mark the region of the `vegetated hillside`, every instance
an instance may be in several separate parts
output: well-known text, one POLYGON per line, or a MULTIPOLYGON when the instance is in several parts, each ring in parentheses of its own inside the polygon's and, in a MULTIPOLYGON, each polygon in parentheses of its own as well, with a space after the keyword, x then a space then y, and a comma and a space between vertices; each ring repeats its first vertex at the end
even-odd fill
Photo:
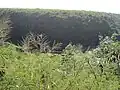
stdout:
POLYGON ((47 34, 51 41, 56 40, 63 43, 65 45, 69 43, 69 42, 73 42, 75 44, 80 43, 84 46, 86 47, 89 46, 93 47, 97 45, 98 45, 99 39, 98 41, 98 36, 99 32, 101 35, 110 35, 110 34, 119 30, 119 21, 120 15, 112 14, 108 13, 104 13, 87 11, 77 11, 59 10, 53 10, 35 9, 0 9, 0 14, 2 19, 3 18, 8 15, 12 23, 11 38, 11 39, 13 43, 17 43, 30 31, 32 32, 43 33, 47 34))
POLYGON ((111 41, 105 39, 105 41, 103 40, 98 48, 90 51, 86 51, 84 54, 79 47, 69 44, 64 50, 62 54, 41 53, 40 52, 36 53, 26 53, 17 51, 16 46, 12 44, 8 44, 6 45, 0 46, 0 90, 119 90, 120 88, 120 42, 118 41, 111 41))
MULTIPOLYGON (((49 45, 46 35, 42 34, 37 34, 39 33, 45 33, 52 39, 64 41, 64 44, 70 40, 74 42, 74 43, 79 42, 85 45, 90 45, 94 46, 91 40, 97 40, 97 35, 99 32, 103 34, 110 34, 115 31, 117 32, 119 29, 119 15, 108 14, 104 14, 105 21, 102 15, 102 23, 97 24, 97 21, 93 22, 100 15, 99 13, 97 17, 94 12, 90 17, 94 17, 92 21, 87 19, 88 24, 83 24, 82 17, 81 19, 77 18, 81 21, 77 24, 81 26, 76 29, 76 24, 72 24, 78 19, 68 18, 64 17, 72 14, 65 15, 65 16, 61 18, 57 16, 61 14, 55 15, 56 16, 51 20, 49 15, 45 16, 43 13, 44 9, 38 13, 38 11, 34 11, 34 14, 32 11, 22 10, 16 11, 16 9, 5 9, 5 11, 1 11, 0 20, 0 78, 0 90, 119 90, 120 88, 120 35, 115 33, 110 37, 106 36, 105 38, 101 36, 100 39, 101 41, 99 45, 96 49, 92 49, 88 51, 83 52, 83 49, 81 45, 74 45, 70 44, 65 47, 60 53, 56 53, 61 47, 61 43, 53 43, 53 47, 49 45), (25 37, 22 46, 18 46, 8 42, 6 42, 6 38, 8 38, 10 30, 11 39, 14 43, 20 40, 22 36, 26 35, 30 30, 34 32, 39 32, 36 34, 30 33, 25 37), (101 29, 92 27, 95 23, 96 27, 98 25, 105 25, 105 27, 101 27, 101 29), (42 26, 38 24, 42 22, 46 22, 42 26), (53 23, 52 20, 58 22, 59 24, 53 23), (103 30, 106 26, 107 24, 107 30, 103 30), (53 27, 58 28, 58 30, 51 28, 53 27), (68 26, 68 30, 63 27, 68 26), (70 27, 75 25, 74 29, 70 27), (69 21, 64 24, 67 20, 69 21), (39 18, 36 17, 37 14, 39 18), (50 26, 55 24, 55 26, 50 26), (79 31, 78 29, 82 27, 79 31), (60 28, 63 28, 61 31, 60 28), (89 26, 89 28, 86 27, 89 26)), ((45 11, 51 13, 54 11, 45 11)), ((80 12, 84 15, 87 13, 80 12)), ((55 13, 51 14, 54 15, 55 13)), ((74 16, 77 17, 79 16, 74 16)))

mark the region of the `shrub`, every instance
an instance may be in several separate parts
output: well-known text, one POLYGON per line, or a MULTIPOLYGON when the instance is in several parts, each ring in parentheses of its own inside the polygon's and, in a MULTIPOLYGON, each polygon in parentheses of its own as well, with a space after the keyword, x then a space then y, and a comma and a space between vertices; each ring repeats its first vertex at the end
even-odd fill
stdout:
POLYGON ((53 55, 52 57, 48 55, 50 53, 41 53, 37 54, 31 53, 24 54, 24 53, 16 51, 16 47, 14 45, 2 46, 0 48, 0 67, 4 65, 5 70, 5 74, 0 82, 0 90, 8 90, 6 89, 13 90, 62 90, 109 90, 117 90, 119 86, 119 81, 114 73, 114 63, 103 63, 101 62, 107 60, 104 58, 100 58, 100 62, 103 66, 103 68, 101 68, 101 67, 97 61, 98 60, 93 52, 89 53, 87 51, 84 53, 80 51, 76 51, 76 47, 75 45, 71 45, 69 44, 66 48, 62 54, 53 55), (103 69, 103 72, 101 72, 101 69, 103 69))
POLYGON ((29 32, 31 33, 27 34, 25 38, 24 37, 22 44, 23 42, 22 48, 23 46, 23 50, 26 52, 40 52, 44 53, 48 52, 55 53, 60 53, 62 45, 62 43, 57 43, 54 41, 52 46, 50 46, 50 41, 49 41, 47 36, 44 34, 36 34, 29 32))
POLYGON ((62 43, 57 43, 59 42, 54 41, 50 51, 51 53, 55 53, 60 54, 62 51, 62 43))
POLYGON ((49 45, 50 41, 49 43, 47 36, 44 34, 34 34, 30 32, 30 33, 26 35, 25 39, 23 39, 23 47, 24 51, 31 52, 39 51, 40 52, 48 52, 50 49, 49 45))
POLYGON ((11 30, 12 27, 11 26, 12 24, 10 19, 9 16, 4 16, 4 18, 2 17, 0 17, 0 45, 4 45, 4 42, 8 40, 10 37, 9 37, 11 30))
POLYGON ((118 36, 120 35, 114 34, 110 37, 106 36, 100 43, 99 47, 94 50, 95 57, 98 59, 99 57, 99 63, 103 65, 104 71, 106 67, 106 70, 112 73, 115 73, 113 74, 118 76, 118 79, 120 79, 120 42, 117 37, 118 36))

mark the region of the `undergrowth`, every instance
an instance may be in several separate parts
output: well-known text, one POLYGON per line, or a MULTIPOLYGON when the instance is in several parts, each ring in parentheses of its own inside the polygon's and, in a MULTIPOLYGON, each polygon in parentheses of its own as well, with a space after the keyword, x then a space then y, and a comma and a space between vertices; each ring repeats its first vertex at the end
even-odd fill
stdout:
POLYGON ((72 45, 72 43, 66 46, 64 50, 60 53, 52 53, 55 51, 59 50, 61 46, 61 43, 55 43, 55 41, 51 47, 50 46, 45 36, 42 36, 42 34, 38 35, 37 36, 31 33, 24 39, 23 46, 17 46, 13 44, 9 43, 4 44, 0 46, 0 90, 120 90, 120 41, 115 39, 116 35, 115 35, 111 37, 101 38, 101 40, 100 44, 97 49, 89 50, 83 52, 82 47, 81 45, 72 45), (31 46, 34 51, 34 52, 31 53, 31 46), (47 52, 46 50, 49 46, 49 50, 47 52), (27 45, 27 52, 25 49, 27 45), (38 50, 37 52, 35 51, 38 50))
POLYGON ((16 46, 12 44, 1 46, 0 47, 0 90, 116 90, 120 87, 119 82, 120 84, 118 76, 115 72, 115 70, 119 67, 117 67, 116 63, 105 62, 103 61, 107 61, 107 58, 100 57, 96 57, 96 53, 91 50, 92 51, 87 51, 84 53, 81 51, 77 49, 80 47, 75 46, 71 44, 67 46, 63 52, 64 53, 59 54, 45 53, 27 53, 21 52, 16 50, 16 46))

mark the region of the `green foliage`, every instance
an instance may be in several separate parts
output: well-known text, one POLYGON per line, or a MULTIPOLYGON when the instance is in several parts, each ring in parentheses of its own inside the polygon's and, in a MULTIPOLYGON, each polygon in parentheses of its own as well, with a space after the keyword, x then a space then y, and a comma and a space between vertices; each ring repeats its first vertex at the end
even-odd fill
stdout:
POLYGON ((109 68, 109 72, 114 73, 114 75, 118 76, 118 80, 120 85, 120 43, 119 39, 118 41, 116 37, 120 35, 116 34, 113 34, 113 36, 109 37, 108 36, 103 39, 100 43, 100 45, 96 50, 95 48, 94 53, 97 59, 99 59, 98 62, 103 66, 104 70, 107 70, 107 72, 109 68))
POLYGON ((107 36, 105 38, 101 39, 99 47, 94 50, 95 53, 98 58, 100 57, 105 58, 109 59, 108 60, 108 62, 114 62, 112 61, 117 62, 113 60, 118 60, 119 59, 120 49, 120 43, 119 39, 118 41, 116 37, 120 35, 118 34, 113 34, 111 37, 107 36))
POLYGON ((0 15, 0 45, 3 45, 5 41, 9 39, 10 38, 9 34, 10 36, 11 27, 11 23, 12 25, 9 15, 5 15, 5 16, 0 15))
MULTIPOLYGON (((120 41, 116 39, 116 33, 112 37, 108 37, 102 38, 101 36, 101 41, 99 46, 95 49, 84 52, 83 51, 82 45, 72 45, 72 43, 66 46, 61 54, 54 54, 61 49, 62 43, 53 42, 52 46, 49 43, 48 39, 45 34, 40 34, 30 33, 26 35, 24 32, 28 32, 30 29, 34 30, 38 30, 38 33, 43 32, 50 35, 54 40, 57 35, 57 39, 73 40, 73 41, 78 42, 76 39, 81 39, 81 40, 85 41, 90 44, 86 38, 92 40, 91 36, 94 34, 95 39, 100 30, 90 28, 93 26, 107 25, 111 27, 110 31, 114 30, 114 25, 120 26, 114 22, 115 18, 113 14, 100 13, 80 11, 80 12, 76 11, 48 10, 42 10, 14 9, 0 9, 0 13, 1 21, 4 21, 3 16, 10 13, 10 17, 13 23, 15 36, 11 38, 19 37, 21 30, 26 36, 23 41, 23 47, 17 46, 13 44, 8 43, 0 46, 0 90, 119 90, 120 88, 120 41), (53 23, 57 23, 62 25, 69 29, 61 29, 59 25, 57 30, 50 26, 52 22, 56 28, 57 26, 53 23), (83 31, 87 32, 86 37, 82 36, 83 35, 83 31), (39 29, 41 24, 45 28, 39 29), (49 32, 48 27, 52 29, 49 32), (64 21, 65 23, 61 23, 59 22, 64 21), (79 24, 76 24, 73 25, 74 22, 79 24), (82 37, 79 38, 79 34, 82 37), (25 52, 21 52, 22 49, 25 52), (39 53, 41 52, 47 52, 45 53, 39 53), (64 24, 69 22, 69 24, 64 24), (46 29, 46 24, 48 26, 46 29), (71 37, 68 35, 71 34, 71 37), (77 27, 77 29, 73 28, 77 27), (65 30, 69 30, 68 32, 65 30), (34 52, 36 53, 29 53, 34 52), (74 31, 74 36, 73 34, 74 31)), ((4 23, 2 25, 0 21, 0 27, 9 27, 9 25, 4 23)), ((1 30, 1 38, 5 37, 9 34, 4 34, 1 30)), ((104 29, 99 28, 102 32, 107 33, 104 29)), ((5 18, 5 21, 8 20, 8 18, 5 18)))
POLYGON ((0 90, 8 90, 6 89, 13 90, 116 90, 120 87, 119 82, 119 80, 117 76, 114 72, 115 68, 116 67, 114 63, 104 63, 103 61, 107 60, 101 56, 100 60, 97 57, 92 51, 88 51, 84 53, 81 51, 75 51, 79 48, 81 48, 81 46, 77 46, 70 44, 67 46, 62 54, 41 53, 32 53, 34 54, 29 53, 25 53, 17 51, 16 50, 16 46, 12 44, 10 44, 6 46, 0 46, 0 72, 4 71, 4 74, 0 76, 2 78, 0 81, 0 90), (100 63, 101 65, 102 63, 103 67, 102 69, 100 65, 100 63), (99 64, 98 61, 98 59, 99 60, 99 64))

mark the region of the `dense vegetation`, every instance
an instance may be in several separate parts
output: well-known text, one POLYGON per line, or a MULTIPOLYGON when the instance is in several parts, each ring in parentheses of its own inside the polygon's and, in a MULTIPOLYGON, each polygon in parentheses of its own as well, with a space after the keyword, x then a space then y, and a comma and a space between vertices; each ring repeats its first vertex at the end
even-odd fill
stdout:
POLYGON ((120 32, 119 25, 119 15, 103 13, 87 12, 83 11, 77 12, 79 11, 44 10, 40 10, 16 9, 0 9, 0 69, 0 90, 120 90, 120 39, 119 30, 120 32), (96 44, 100 44, 96 48, 92 49, 88 47, 86 51, 84 50, 84 46, 92 46, 96 46, 96 44), (14 44, 17 40, 21 42, 19 46, 14 44), (70 44, 63 46, 66 42, 70 44), (70 39, 71 43, 68 42, 70 39))
POLYGON ((70 44, 65 48, 61 54, 44 53, 36 52, 32 53, 28 52, 24 52, 18 51, 18 46, 12 45, 14 44, 7 43, 1 46, 0 47, 0 90, 119 90, 120 88, 120 42, 114 39, 115 38, 110 38, 106 37, 106 38, 102 40, 99 47, 95 49, 89 51, 89 50, 83 53, 82 50, 81 46, 79 44, 78 46, 70 44))
MULTIPOLYGON (((66 46, 69 42, 73 42, 74 44, 81 43, 84 47, 88 47, 88 46, 92 47, 96 47, 98 45, 99 41, 98 34, 100 34, 104 36, 107 35, 111 35, 111 33, 115 32, 119 32, 120 24, 119 25, 120 19, 120 15, 108 13, 104 13, 88 11, 79 11, 59 10, 55 10, 33 9, 0 9, 0 19, 7 18, 9 17, 10 22, 9 27, 13 27, 11 29, 11 39, 10 39, 13 43, 17 43, 21 41, 22 39, 28 32, 45 33, 53 43, 54 40, 56 40, 63 43, 63 46, 66 46)), ((2 27, 6 28, 6 24, 9 25, 6 23, 5 23, 1 25, 2 27)))

